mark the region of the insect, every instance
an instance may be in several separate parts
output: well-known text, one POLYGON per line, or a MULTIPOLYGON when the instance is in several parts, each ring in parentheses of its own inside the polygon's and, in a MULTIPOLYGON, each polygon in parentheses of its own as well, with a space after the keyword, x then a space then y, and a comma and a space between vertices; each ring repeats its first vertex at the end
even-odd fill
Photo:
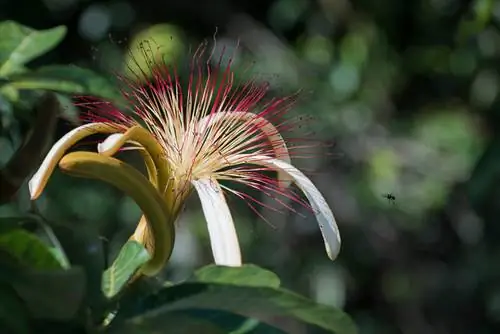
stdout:
POLYGON ((393 204, 395 204, 396 197, 391 193, 385 193, 387 194, 383 194, 382 196, 387 199, 387 200, 393 204))

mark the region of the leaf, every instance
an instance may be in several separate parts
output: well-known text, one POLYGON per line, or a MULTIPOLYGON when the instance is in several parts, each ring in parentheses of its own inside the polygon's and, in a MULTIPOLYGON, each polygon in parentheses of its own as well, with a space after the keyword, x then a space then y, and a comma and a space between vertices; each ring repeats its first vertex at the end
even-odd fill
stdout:
POLYGON ((33 218, 29 217, 28 218, 21 216, 10 216, 6 217, 0 217, 0 234, 9 232, 14 229, 19 229, 26 220, 33 220, 33 218))
POLYGON ((24 302, 30 312, 30 315, 35 318, 42 319, 67 320, 74 318, 82 303, 85 293, 85 278, 84 271, 79 267, 73 267, 67 270, 52 270, 48 271, 32 270, 24 270, 20 272, 17 279, 11 283, 18 294, 24 302))
POLYGON ((205 319, 217 324, 220 327, 227 333, 236 334, 243 334, 247 333, 258 334, 283 334, 285 333, 281 330, 268 324, 262 323, 255 319, 249 318, 236 314, 224 311, 206 310, 189 310, 181 312, 187 315, 205 319))
POLYGON ((113 263, 111 267, 106 270, 103 274, 102 283, 102 289, 106 297, 110 298, 118 294, 123 287, 137 270, 151 258, 147 250, 138 242, 131 240, 130 239, 122 248, 117 258, 113 263))
POLYGON ((500 162, 500 138, 495 138, 489 142, 482 155, 478 160, 471 174, 470 178, 466 184, 466 189, 473 208, 481 215, 487 214, 493 216, 494 216, 500 212, 496 200, 500 183, 500 171, 497 167, 500 162))
POLYGON ((62 266, 50 250, 37 236, 22 229, 15 229, 0 235, 0 247, 15 257, 22 263, 36 269, 60 269, 62 266))
POLYGON ((2 301, 0 304, 0 332, 5 333, 22 334, 26 334, 30 333, 30 329, 28 325, 28 312, 21 299, 17 296, 16 292, 12 287, 5 284, 0 284, 0 300, 2 301))
POLYGON ((24 64, 49 51, 55 47, 64 37, 66 33, 66 29, 63 25, 51 29, 43 30, 36 30, 9 20, 0 23, 0 76, 6 76, 19 70, 24 64))
POLYGON ((227 332, 218 327, 213 323, 206 320, 194 317, 191 317, 182 313, 172 312, 152 321, 143 321, 139 317, 133 320, 125 323, 122 323, 115 327, 112 327, 109 333, 125 334, 148 333, 163 333, 188 334, 198 333, 209 334, 227 334, 227 332))
POLYGON ((233 284, 241 286, 263 286, 277 288, 280 286, 280 280, 277 275, 270 271, 261 268, 252 264, 246 264, 240 267, 230 267, 211 265, 206 266, 196 271, 193 278, 189 281, 193 281, 209 283, 220 283, 233 284))
POLYGON ((56 94, 56 96, 61 106, 62 112, 60 116, 66 120, 76 125, 79 125, 79 112, 78 108, 74 105, 73 101, 68 96, 61 94, 56 94))
POLYGON ((64 93, 97 96, 112 101, 119 101, 121 98, 121 94, 112 82, 90 70, 74 66, 53 65, 42 67, 34 71, 19 74, 11 77, 9 86, 19 89, 36 90, 50 90, 64 93))
POLYGON ((38 319, 57 320, 65 320, 72 319, 80 308, 85 294, 85 276, 82 268, 74 267, 68 270, 39 270, 30 268, 20 263, 18 259, 4 249, 0 247, 0 286, 5 286, 13 288, 17 296, 21 299, 29 314, 30 318, 38 319))
POLYGON ((69 224, 51 222, 51 226, 65 253, 70 263, 74 266, 81 266, 84 270, 86 286, 85 304, 92 308, 92 316, 100 317, 101 313, 105 307, 106 299, 103 294, 102 289, 102 276, 105 268, 104 259, 105 258, 102 241, 99 236, 96 230, 87 226, 81 222, 72 220, 69 224))
POLYGON ((198 283, 183 283, 163 290, 155 295, 147 297, 143 303, 143 308, 152 310, 137 317, 133 317, 130 321, 154 322, 166 316, 169 312, 198 309, 215 310, 230 312, 257 319, 265 323, 271 318, 277 316, 289 317, 308 324, 314 325, 334 333, 345 334, 352 334, 357 333, 356 327, 350 318, 341 310, 320 304, 287 290, 267 287, 259 287, 198 283))
POLYGON ((56 96, 52 93, 46 93, 38 102, 36 109, 36 117, 31 126, 31 134, 24 139, 23 143, 16 151, 5 166, 0 171, 0 187, 2 191, 0 194, 0 203, 6 202, 12 199, 15 194, 17 194, 23 183, 42 161, 45 154, 51 145, 57 122, 57 118, 60 110, 60 106, 56 96))

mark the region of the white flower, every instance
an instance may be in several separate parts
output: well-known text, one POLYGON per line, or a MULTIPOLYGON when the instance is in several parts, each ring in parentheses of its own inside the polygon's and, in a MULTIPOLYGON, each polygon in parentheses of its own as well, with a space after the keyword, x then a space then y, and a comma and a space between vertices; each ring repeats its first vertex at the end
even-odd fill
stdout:
MULTIPOLYGON (((89 109, 87 120, 91 123, 79 127, 63 137, 54 145, 39 169, 29 183, 33 199, 39 196, 55 166, 63 157, 66 151, 78 141, 93 133, 106 133, 110 135, 98 146, 98 154, 110 157, 122 148, 135 149, 142 153, 148 170, 149 182, 153 184, 163 199, 168 212, 175 220, 188 195, 195 189, 200 199, 208 228, 215 264, 239 267, 242 263, 237 233, 225 197, 230 192, 251 204, 260 202, 246 193, 231 188, 225 181, 238 182, 268 194, 277 193, 288 197, 307 206, 317 219, 329 258, 334 260, 339 253, 341 241, 337 225, 331 210, 322 195, 309 179, 291 164, 291 152, 303 147, 288 147, 280 132, 285 132, 291 124, 282 118, 294 101, 291 97, 264 101, 268 86, 251 81, 234 88, 232 68, 213 67, 195 57, 189 82, 184 90, 174 71, 162 65, 151 66, 152 76, 145 84, 129 81, 124 96, 131 102, 133 117, 121 112, 110 103, 85 99, 84 105, 89 109), (299 200, 289 188, 292 182, 305 194, 307 202, 299 200), (269 171, 277 172, 275 180, 269 176, 269 171)), ((146 219, 142 219, 136 231, 136 239, 144 240, 146 219)), ((144 79, 141 74, 136 79, 144 79)))

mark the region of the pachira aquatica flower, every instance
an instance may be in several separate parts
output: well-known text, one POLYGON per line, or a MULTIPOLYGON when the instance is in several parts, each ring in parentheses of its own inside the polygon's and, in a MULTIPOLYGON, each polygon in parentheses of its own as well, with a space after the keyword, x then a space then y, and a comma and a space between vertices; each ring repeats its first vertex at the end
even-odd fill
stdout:
MULTIPOLYGON (((233 194, 247 202, 253 209, 255 204, 263 204, 248 193, 231 187, 231 182, 240 183, 275 198, 284 196, 306 207, 316 218, 323 236, 327 254, 332 261, 339 253, 341 240, 336 222, 327 202, 309 178, 291 164, 291 159, 310 146, 287 140, 285 135, 296 123, 286 115, 296 100, 294 96, 267 99, 268 85, 252 80, 236 85, 230 61, 223 65, 221 61, 211 62, 204 57, 205 52, 198 52, 193 58, 188 79, 183 86, 176 70, 160 62, 149 60, 147 71, 136 71, 133 79, 122 77, 123 87, 122 92, 131 110, 122 112, 110 102, 82 97, 78 104, 86 109, 85 124, 72 130, 55 143, 29 183, 32 199, 37 199, 57 164, 63 172, 76 176, 97 179, 107 182, 124 191, 137 202, 144 214, 131 238, 141 242, 152 254, 151 260, 142 269, 143 274, 152 275, 158 272, 170 256, 174 241, 174 224, 187 198, 194 190, 199 197, 208 228, 214 260, 218 265, 237 266, 242 264, 238 238, 225 195, 233 194), (113 157, 117 152, 132 148, 142 154, 147 171, 147 177, 130 165, 113 157), (79 151, 67 153, 78 141, 96 133, 107 134, 106 139, 97 145, 97 152, 79 151), (296 194, 298 188, 305 196, 296 194)), ((293 207, 281 201, 287 207, 293 207)))

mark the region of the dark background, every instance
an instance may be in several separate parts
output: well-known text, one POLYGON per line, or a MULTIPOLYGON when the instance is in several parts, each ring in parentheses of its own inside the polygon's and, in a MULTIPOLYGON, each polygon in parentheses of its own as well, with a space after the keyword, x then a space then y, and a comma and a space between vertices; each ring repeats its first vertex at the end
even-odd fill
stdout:
MULTIPOLYGON (((500 243, 499 206, 500 158, 498 76, 500 48, 500 3, 493 0, 464 1, 450 0, 395 0, 361 1, 337 0, 168 1, 0 0, 0 20, 11 19, 38 29, 66 25, 69 32, 60 47, 32 63, 32 67, 48 63, 76 64, 110 74, 124 70, 129 49, 136 50, 137 41, 152 38, 164 51, 166 62, 179 63, 203 40, 211 41, 216 32, 217 45, 233 49, 238 39, 240 47, 234 59, 240 64, 253 63, 253 74, 271 82, 272 94, 284 94, 301 89, 306 94, 291 114, 311 116, 306 129, 316 139, 336 143, 327 155, 319 149, 314 159, 295 162, 307 171, 330 203, 342 233, 343 248, 339 258, 332 264, 324 254, 323 243, 313 217, 261 210, 274 227, 263 222, 242 203, 231 201, 245 260, 276 271, 285 286, 322 302, 343 308, 354 318, 362 333, 500 333, 500 243), (397 199, 393 204, 382 196, 391 192, 397 199)), ((112 250, 126 238, 141 215, 134 203, 115 190, 99 183, 72 179, 58 173, 38 203, 49 219, 73 221, 77 224, 101 224, 111 238, 112 250)), ((178 224, 176 248, 164 275, 173 280, 185 278, 193 269, 212 261, 206 229, 197 199, 194 195, 178 224)), ((1 163, 7 161, 13 149, 5 138, 0 138, 1 163)), ((61 120, 59 136, 73 126, 61 120)), ((11 209, 3 206, 1 214, 11 209)))

